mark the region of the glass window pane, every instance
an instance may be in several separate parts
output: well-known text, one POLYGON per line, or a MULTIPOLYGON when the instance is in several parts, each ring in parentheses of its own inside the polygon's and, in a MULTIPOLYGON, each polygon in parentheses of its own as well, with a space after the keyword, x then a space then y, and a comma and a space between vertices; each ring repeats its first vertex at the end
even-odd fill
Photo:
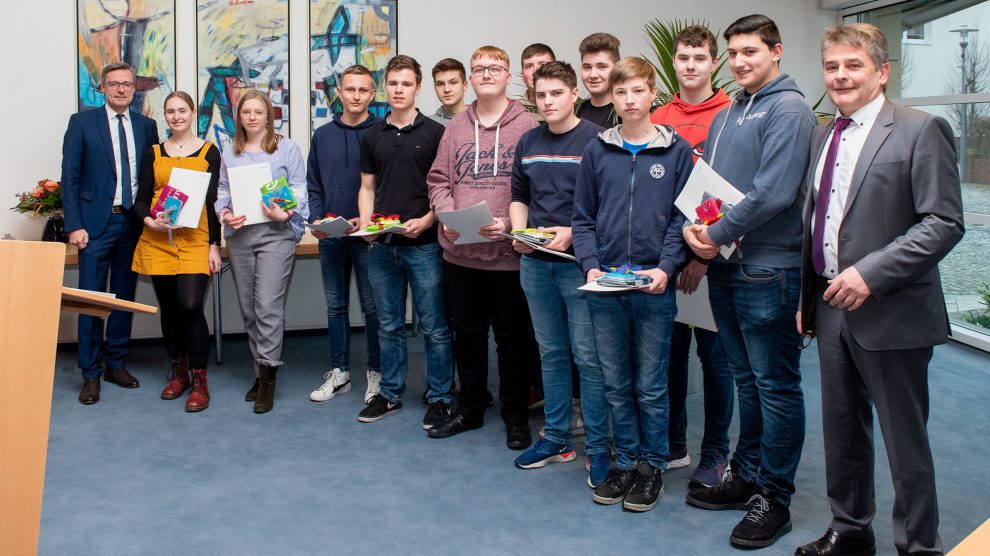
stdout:
POLYGON ((891 75, 887 92, 891 98, 948 95, 966 92, 987 92, 990 88, 990 28, 979 29, 981 22, 990 22, 990 2, 984 1, 959 0, 955 2, 932 2, 925 0, 913 0, 878 9, 867 11, 844 19, 875 24, 882 30, 888 39, 890 53, 891 75), (962 68, 962 57, 965 50, 966 67, 965 86, 962 68))
MULTIPOLYGON (((952 325, 965 327, 990 334, 990 307, 986 306, 990 298, 990 225, 974 224, 971 219, 966 224, 966 232, 961 242, 940 262, 940 270, 947 307, 952 325)), ((990 103, 977 103, 967 105, 970 120, 966 150, 964 179, 962 185, 963 210, 968 213, 990 215, 990 103)), ((947 118, 953 128, 959 142, 961 106, 947 105, 943 106, 920 106, 914 108, 947 118)))

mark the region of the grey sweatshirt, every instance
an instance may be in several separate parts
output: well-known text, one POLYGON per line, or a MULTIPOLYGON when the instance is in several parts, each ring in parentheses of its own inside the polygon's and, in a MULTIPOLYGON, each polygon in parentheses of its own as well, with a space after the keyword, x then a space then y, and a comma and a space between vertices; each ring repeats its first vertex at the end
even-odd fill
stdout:
POLYGON ((717 114, 713 120, 704 159, 715 171, 747 196, 719 221, 709 227, 709 237, 718 244, 725 244, 742 237, 740 248, 730 257, 729 262, 778 268, 795 268, 801 265, 803 184, 810 156, 810 144, 816 119, 792 77, 782 74, 753 94, 741 90, 734 95, 733 102, 717 114))

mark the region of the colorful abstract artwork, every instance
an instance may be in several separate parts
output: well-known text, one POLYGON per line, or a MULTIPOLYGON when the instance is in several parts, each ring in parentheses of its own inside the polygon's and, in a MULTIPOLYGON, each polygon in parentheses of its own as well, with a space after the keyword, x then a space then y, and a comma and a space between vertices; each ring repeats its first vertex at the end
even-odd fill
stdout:
POLYGON ((389 59, 397 54, 397 0, 310 0, 311 74, 310 78, 311 84, 310 96, 312 131, 332 120, 333 113, 342 111, 341 102, 335 94, 342 71, 354 64, 362 64, 370 69, 377 85, 377 94, 369 110, 382 117, 388 109, 383 83, 385 67, 389 59))
POLYGON ((175 0, 77 0, 78 26, 78 110, 82 111, 104 105, 105 98, 99 87, 101 70, 106 64, 124 62, 134 68, 136 75, 136 89, 131 108, 156 120, 160 129, 165 129, 163 114, 163 98, 175 89, 175 0))
POLYGON ((235 128, 234 112, 241 95, 250 88, 266 92, 274 103, 274 130, 284 136, 289 136, 289 0, 197 0, 197 55, 199 104, 198 109, 198 135, 218 143, 222 148, 232 139, 235 128))

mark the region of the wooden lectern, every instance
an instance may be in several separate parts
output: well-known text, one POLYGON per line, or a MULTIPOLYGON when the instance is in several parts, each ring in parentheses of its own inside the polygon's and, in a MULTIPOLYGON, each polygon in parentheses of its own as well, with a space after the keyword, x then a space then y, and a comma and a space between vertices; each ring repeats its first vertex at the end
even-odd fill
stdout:
POLYGON ((60 309, 103 317, 114 309, 154 314, 158 308, 83 291, 62 287, 66 248, 61 242, 0 241, 0 352, 2 359, 0 370, 0 542, 3 554, 36 554, 40 523, 60 309))

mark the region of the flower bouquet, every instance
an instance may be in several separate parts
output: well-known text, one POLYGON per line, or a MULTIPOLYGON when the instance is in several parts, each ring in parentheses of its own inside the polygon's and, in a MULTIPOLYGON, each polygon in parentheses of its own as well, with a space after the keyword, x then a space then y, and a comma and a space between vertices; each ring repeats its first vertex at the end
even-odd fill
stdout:
POLYGON ((62 199, 60 183, 47 178, 38 181, 37 186, 30 191, 16 194, 18 201, 10 210, 36 218, 57 217, 62 217, 62 199))
POLYGON ((42 240, 49 241, 66 241, 63 225, 63 210, 60 183, 47 178, 39 181, 33 190, 14 195, 19 201, 10 209, 36 219, 45 219, 46 223, 42 236, 42 240))

